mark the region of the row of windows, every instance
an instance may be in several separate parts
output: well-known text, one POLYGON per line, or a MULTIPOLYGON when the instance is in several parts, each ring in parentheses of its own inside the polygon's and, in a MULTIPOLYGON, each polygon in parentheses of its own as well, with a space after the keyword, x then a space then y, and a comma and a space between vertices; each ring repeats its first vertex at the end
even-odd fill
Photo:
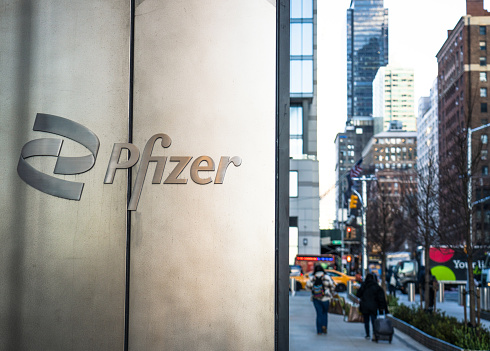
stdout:
POLYGON ((411 161, 413 159, 411 153, 409 153, 408 156, 404 154, 403 156, 399 155, 394 155, 393 153, 390 157, 390 155, 384 155, 386 156, 379 155, 378 157, 378 161, 383 161, 383 160, 387 161, 391 161, 390 160, 394 162, 394 161, 407 160, 411 161))
POLYGON ((413 167, 414 166, 410 163, 384 163, 386 164, 381 163, 379 164, 375 164, 375 168, 378 169, 401 169, 409 169, 413 167))
POLYGON ((384 144, 400 144, 405 143, 410 144, 414 144, 415 140, 416 139, 410 138, 406 138, 408 139, 402 138, 376 138, 375 141, 375 143, 384 144))
MULTIPOLYGON (((403 148, 398 147, 394 147, 388 148, 388 147, 386 148, 374 148, 375 152, 382 152, 384 151, 386 153, 396 153, 407 152, 407 148, 408 147, 401 147, 403 148)), ((414 150, 410 147, 408 149, 410 151, 414 150)))

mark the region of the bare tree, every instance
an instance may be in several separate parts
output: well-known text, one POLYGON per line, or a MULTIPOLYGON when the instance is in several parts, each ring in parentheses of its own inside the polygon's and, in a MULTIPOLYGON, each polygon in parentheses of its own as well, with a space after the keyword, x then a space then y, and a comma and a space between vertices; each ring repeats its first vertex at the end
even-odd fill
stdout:
POLYGON ((401 202, 401 206, 405 215, 403 225, 410 228, 407 232, 409 239, 415 243, 424 247, 425 276, 424 299, 425 304, 424 308, 428 310, 429 297, 430 291, 429 287, 431 275, 430 270, 428 266, 430 249, 431 245, 438 245, 439 237, 439 203, 438 199, 439 183, 437 164, 432 153, 429 153, 426 166, 416 171, 417 177, 417 181, 414 185, 408 178, 405 182, 406 186, 403 193, 403 198, 401 202))
POLYGON ((400 217, 399 206, 399 196, 393 190, 393 184, 392 179, 386 181, 386 177, 387 171, 377 173, 377 180, 371 183, 370 196, 368 196, 367 224, 367 232, 368 244, 373 252, 378 252, 381 258, 381 264, 382 268, 380 280, 383 288, 386 292, 386 273, 387 253, 398 249, 403 241, 396 229, 396 220, 400 217))

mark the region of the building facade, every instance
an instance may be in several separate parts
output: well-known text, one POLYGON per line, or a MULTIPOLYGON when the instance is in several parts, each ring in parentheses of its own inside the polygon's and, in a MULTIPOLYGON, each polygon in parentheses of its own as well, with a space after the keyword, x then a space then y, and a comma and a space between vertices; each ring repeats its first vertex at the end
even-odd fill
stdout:
POLYGON ((376 134, 366 146, 363 152, 366 167, 370 174, 375 174, 375 180, 368 182, 367 187, 368 206, 367 215, 367 224, 368 250, 373 254, 379 254, 380 250, 398 251, 402 250, 408 251, 411 245, 410 241, 400 225, 405 211, 400 203, 404 195, 417 189, 417 180, 416 165, 417 133, 404 131, 400 129, 392 129, 376 134))
POLYGON ((373 82, 373 115, 375 122, 375 134, 388 130, 389 126, 392 121, 397 121, 401 122, 404 130, 409 131, 416 131, 417 127, 417 121, 414 112, 414 73, 413 69, 400 68, 387 66, 379 68, 373 82))
POLYGON ((290 260, 294 260, 295 254, 320 254, 319 204, 319 166, 317 158, 317 110, 316 59, 317 55, 316 46, 316 0, 292 0, 290 24, 291 34, 290 59, 290 208, 290 260))
MULTIPOLYGON (((438 88, 439 150, 440 167, 448 168, 451 177, 457 182, 458 172, 454 165, 461 163, 466 163, 466 148, 461 146, 460 138, 465 140, 468 128, 474 129, 487 124, 489 120, 489 101, 488 96, 490 67, 488 63, 489 58, 487 45, 490 41, 490 13, 483 9, 483 0, 466 0, 467 13, 459 21, 453 29, 448 31, 448 37, 437 54, 438 70, 437 84, 438 88)), ((473 198, 483 198, 490 195, 488 147, 488 137, 490 129, 486 128, 472 134, 472 160, 473 198)), ((484 231, 488 238, 490 223, 490 206, 486 203, 481 203, 473 214, 477 238, 481 238, 480 234, 484 231)), ((441 204, 441 220, 446 217, 442 213, 446 209, 444 203, 441 204)), ((447 183, 440 187, 447 187, 447 183)), ((452 183, 449 177, 447 182, 452 183)))
POLYGON ((384 4, 383 0, 352 0, 347 13, 347 106, 348 121, 357 116, 372 116, 372 84, 379 67, 384 66, 388 64, 388 9, 384 8, 384 4))
POLYGON ((352 120, 350 124, 346 126, 345 131, 337 134, 335 141, 337 159, 335 172, 336 174, 336 192, 337 206, 336 217, 337 227, 348 218, 347 202, 344 200, 350 195, 345 193, 348 189, 348 181, 346 177, 350 170, 357 161, 361 159, 363 150, 365 146, 373 136, 373 117, 366 117, 362 118, 358 117, 352 120))
POLYGON ((425 174, 430 162, 433 166, 437 176, 438 172, 439 158, 438 108, 438 95, 437 80, 435 80, 431 89, 430 90, 430 96, 420 98, 418 108, 417 127, 417 168, 421 174, 425 174))
POLYGON ((372 138, 363 150, 363 155, 365 167, 369 169, 374 173, 383 170, 408 170, 416 168, 417 152, 417 133, 400 130, 388 130, 388 131, 376 134, 372 138))

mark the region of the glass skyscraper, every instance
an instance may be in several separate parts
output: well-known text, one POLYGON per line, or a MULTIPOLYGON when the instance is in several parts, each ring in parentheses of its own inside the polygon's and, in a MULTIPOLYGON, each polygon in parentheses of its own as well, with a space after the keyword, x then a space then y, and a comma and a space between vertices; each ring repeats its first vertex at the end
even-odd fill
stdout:
POLYGON ((384 8, 383 0, 352 0, 349 8, 347 11, 347 101, 348 105, 347 112, 349 122, 355 117, 363 117, 372 116, 372 83, 379 67, 388 65, 388 9, 384 8))

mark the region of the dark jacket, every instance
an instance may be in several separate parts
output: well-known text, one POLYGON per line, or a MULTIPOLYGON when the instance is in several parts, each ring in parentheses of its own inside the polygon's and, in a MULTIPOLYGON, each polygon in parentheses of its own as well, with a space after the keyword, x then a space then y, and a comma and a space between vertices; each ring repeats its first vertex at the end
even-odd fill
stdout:
POLYGON ((384 290, 380 287, 374 278, 367 276, 365 282, 361 286, 358 291, 356 295, 360 300, 360 312, 364 314, 372 314, 376 315, 378 310, 386 310, 387 307, 384 290))

